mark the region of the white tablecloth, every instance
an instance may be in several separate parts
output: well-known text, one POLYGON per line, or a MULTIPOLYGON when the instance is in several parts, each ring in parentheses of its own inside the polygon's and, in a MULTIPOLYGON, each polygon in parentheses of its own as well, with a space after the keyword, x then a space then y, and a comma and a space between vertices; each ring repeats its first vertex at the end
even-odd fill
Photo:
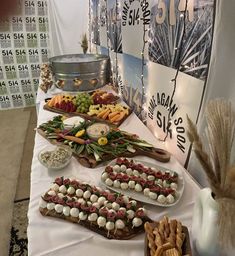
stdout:
MULTIPOLYGON (((49 171, 40 164, 37 158, 39 151, 51 144, 38 134, 36 134, 34 152, 32 163, 30 201, 28 215, 29 222, 28 229, 28 251, 29 255, 64 255, 68 256, 79 255, 121 256, 130 255, 137 256, 144 255, 144 234, 138 236, 133 239, 125 241, 109 240, 81 226, 54 218, 42 216, 38 209, 39 197, 46 192, 55 178, 60 176, 73 177, 89 182, 95 185, 99 185, 100 175, 104 168, 103 166, 93 169, 89 169, 81 166, 74 157, 69 165, 64 169, 59 171, 49 171)), ((157 221, 165 215, 179 220, 191 230, 192 214, 195 198, 200 188, 193 180, 184 168, 172 157, 169 163, 163 163, 144 157, 139 157, 137 159, 146 160, 169 169, 182 170, 185 182, 185 188, 181 199, 177 205, 172 207, 157 207, 146 205, 149 217, 157 221)), ((158 141, 137 117, 132 113, 120 127, 121 129, 138 134, 144 139, 152 143, 156 146, 161 147, 158 141)), ((38 120, 38 124, 48 121, 57 114, 43 110, 43 101, 40 105, 38 120)))

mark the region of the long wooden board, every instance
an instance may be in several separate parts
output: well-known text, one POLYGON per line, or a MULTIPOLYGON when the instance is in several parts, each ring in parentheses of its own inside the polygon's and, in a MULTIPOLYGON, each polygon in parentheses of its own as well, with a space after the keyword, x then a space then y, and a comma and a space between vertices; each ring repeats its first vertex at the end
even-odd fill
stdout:
MULTIPOLYGON (((120 230, 112 231, 108 232, 105 228, 101 227, 99 227, 96 223, 88 221, 89 220, 82 221, 81 219, 78 223, 78 219, 73 217, 67 217, 61 214, 59 214, 54 210, 50 211, 45 208, 39 208, 40 212, 43 216, 48 216, 66 220, 67 221, 77 224, 81 225, 92 231, 97 233, 109 239, 126 240, 130 239, 141 233, 145 232, 142 224, 140 227, 134 227, 132 228, 129 224, 124 230, 120 230)), ((152 221, 147 217, 143 220, 144 224, 147 221, 152 221)))
MULTIPOLYGON (((168 162, 170 159, 170 153, 162 149, 156 148, 152 148, 151 151, 146 151, 138 149, 136 149, 135 153, 128 152, 120 154, 115 156, 112 154, 107 154, 102 156, 102 161, 97 162, 94 156, 92 155, 84 154, 80 154, 78 155, 74 152, 73 154, 77 159, 80 163, 82 165, 89 168, 94 168, 101 163, 111 160, 115 159, 117 157, 126 157, 130 158, 138 155, 147 156, 158 161, 163 162, 168 162)), ((53 144, 56 144, 61 145, 61 143, 59 143, 55 140, 53 140, 47 139, 44 131, 40 129, 37 129, 38 133, 46 139, 53 144)))
POLYGON ((94 120, 96 121, 108 123, 110 125, 120 126, 130 115, 132 112, 130 108, 129 110, 129 114, 124 116, 124 118, 118 122, 115 122, 113 123, 108 120, 106 120, 99 118, 95 116, 90 116, 90 115, 77 112, 68 112, 70 113, 63 111, 63 110, 52 107, 49 107, 46 103, 43 108, 48 111, 54 112, 59 114, 71 116, 79 116, 84 118, 85 119, 90 120, 94 120))

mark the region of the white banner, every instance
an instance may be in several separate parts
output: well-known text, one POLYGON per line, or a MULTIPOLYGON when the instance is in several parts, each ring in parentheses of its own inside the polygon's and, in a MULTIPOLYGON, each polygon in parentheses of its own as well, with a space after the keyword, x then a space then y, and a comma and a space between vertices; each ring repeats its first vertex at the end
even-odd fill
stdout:
POLYGON ((0 109, 23 107, 29 106, 35 104, 36 94, 38 88, 40 71, 40 64, 43 63, 48 62, 48 27, 47 4, 47 0, 36 0, 26 1, 27 0, 19 2, 17 14, 8 18, 1 19, 0 22, 0 100, 0 109))

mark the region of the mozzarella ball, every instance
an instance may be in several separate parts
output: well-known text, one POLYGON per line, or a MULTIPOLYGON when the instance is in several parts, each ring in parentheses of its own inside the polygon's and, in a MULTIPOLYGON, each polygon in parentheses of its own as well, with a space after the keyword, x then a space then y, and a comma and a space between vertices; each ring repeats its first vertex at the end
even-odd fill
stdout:
POLYGON ((119 165, 115 165, 113 168, 113 171, 120 172, 121 169, 119 165))
POLYGON ((108 186, 112 186, 113 185, 113 181, 109 178, 108 177, 105 181, 105 184, 108 186))
POLYGON ((140 176, 141 178, 146 179, 147 178, 147 174, 146 173, 142 173, 140 176))
POLYGON ((91 213, 88 217, 89 222, 90 221, 94 221, 93 222, 97 220, 98 216, 97 213, 91 213))
POLYGON ((97 202, 98 198, 98 196, 94 194, 92 194, 90 198, 90 199, 92 203, 97 202))
POLYGON ((135 181, 130 180, 128 183, 128 185, 130 189, 134 189, 135 187, 135 181))
POLYGON ((53 210, 55 206, 55 203, 48 203, 47 206, 48 211, 49 210, 53 210))
POLYGON ((97 202, 96 202, 91 205, 95 207, 98 209, 100 208, 100 204, 97 202))
POLYGON ((150 182, 151 181, 155 180, 155 177, 152 175, 148 175, 150 176, 147 176, 147 178, 150 182))
POLYGON ((112 209, 112 203, 106 200, 104 203, 105 207, 109 208, 107 209, 112 209))
POLYGON ((84 192, 83 195, 84 200, 85 199, 89 199, 91 195, 91 192, 88 190, 84 192))
POLYGON ((120 184, 121 184, 119 180, 114 180, 113 184, 115 188, 120 188, 120 184))
POLYGON ((177 190, 178 186, 177 184, 173 182, 173 183, 170 184, 170 187, 175 190, 177 190))
POLYGON ((133 219, 135 215, 135 212, 133 210, 129 210, 125 213, 127 213, 127 218, 129 219, 133 219))
POLYGON ((97 220, 97 223, 99 227, 104 227, 106 224, 106 218, 102 217, 104 216, 99 216, 97 220))
POLYGON ((122 197, 125 204, 128 204, 129 202, 129 197, 128 196, 124 196, 122 197))
POLYGON ((157 179, 157 184, 162 186, 163 182, 162 179, 157 179))
POLYGON ((59 188, 59 192, 60 192, 64 194, 68 191, 67 190, 65 186, 66 185, 61 185, 59 188))
POLYGON ((107 225, 105 226, 107 230, 113 230, 115 226, 114 222, 109 221, 105 224, 107 225))
POLYGON ((167 203, 171 204, 174 203, 175 199, 174 198, 170 193, 166 198, 167 203))
POLYGON ((142 210, 145 215, 147 214, 147 213, 146 209, 142 207, 143 208, 138 208, 138 210, 142 210))
POLYGON ((101 177, 101 178, 104 182, 108 177, 108 173, 106 172, 104 172, 101 177))
POLYGON ((40 197, 39 206, 39 207, 43 208, 47 208, 47 202, 45 201, 41 198, 40 197))
POLYGON ((137 192, 141 192, 142 190, 142 186, 140 184, 136 184, 135 187, 135 191, 137 192))
POLYGON ((86 202, 88 206, 91 206, 92 204, 92 202, 90 201, 88 201, 86 202))
POLYGON ((78 197, 82 197, 83 195, 83 190, 79 189, 76 190, 76 194, 78 197))
POLYGON ((67 191, 67 193, 71 195, 75 193, 75 189, 73 187, 69 187, 67 191))
POLYGON ((163 187, 168 188, 170 186, 168 182, 165 180, 163 182, 163 187))
POLYGON ((127 169, 128 168, 124 165, 121 165, 120 168, 122 172, 125 172, 127 169))
POLYGON ((137 170, 133 170, 133 175, 139 177, 140 174, 139 173, 137 170))
POLYGON ((132 206, 136 206, 137 204, 138 203, 134 200, 131 200, 130 202, 132 206))
POLYGON ((125 223, 121 220, 119 219, 117 220, 116 220, 115 224, 115 228, 118 229, 123 229, 125 227, 125 223))
POLYGON ((73 217, 77 218, 79 215, 79 210, 76 208, 72 208, 70 211, 70 215, 73 217))
POLYGON ((100 197, 99 197, 97 202, 101 205, 103 205, 106 200, 106 198, 102 196, 100 197))
POLYGON ((82 198, 80 198, 76 201, 82 205, 85 205, 86 203, 86 201, 82 198))
POLYGON ((55 191, 56 192, 60 191, 59 190, 59 185, 55 183, 51 186, 51 189, 55 191))
POLYGON ((143 191, 145 196, 149 196, 150 190, 149 188, 145 188, 143 191))
POLYGON ((124 207, 120 207, 119 210, 120 211, 126 212, 126 208, 124 207))
POLYGON ((57 196, 62 199, 64 196, 64 194, 60 193, 58 193, 57 196))
POLYGON ((119 210, 120 206, 118 203, 114 202, 112 204, 112 209, 116 210, 115 211, 119 210))
POLYGON ((122 182, 120 186, 122 188, 120 189, 127 190, 128 188, 128 184, 126 182, 122 182))
POLYGON ((154 200, 156 200, 158 196, 156 193, 150 191, 149 193, 149 197, 154 200))
POLYGON ((65 216, 69 216, 70 214, 70 207, 66 206, 64 207, 63 208, 63 213, 65 216))
POLYGON ((143 222, 140 218, 136 217, 132 220, 132 223, 134 225, 132 226, 137 227, 141 226, 143 222))
POLYGON ((127 168, 126 170, 126 174, 130 176, 130 174, 131 176, 133 172, 131 168, 127 168))
POLYGON ((63 211, 63 205, 59 204, 56 204, 55 207, 55 211, 58 213, 62 213, 63 211))
POLYGON ((79 215, 79 219, 82 220, 86 220, 87 218, 87 214, 84 212, 80 212, 79 215))
POLYGON ((54 190, 50 190, 50 192, 49 190, 47 194, 51 196, 55 196, 56 194, 56 192, 54 190))
POLYGON ((163 195, 159 195, 157 201, 162 204, 166 202, 166 197, 163 195))

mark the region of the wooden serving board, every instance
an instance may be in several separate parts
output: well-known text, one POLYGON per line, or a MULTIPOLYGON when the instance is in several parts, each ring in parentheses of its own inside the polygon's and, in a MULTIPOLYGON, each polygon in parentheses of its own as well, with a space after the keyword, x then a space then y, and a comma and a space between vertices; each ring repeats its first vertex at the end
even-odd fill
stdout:
POLYGON ((46 103, 43 108, 48 111, 54 112, 59 114, 71 116, 79 116, 84 118, 85 119, 89 120, 93 120, 101 122, 108 123, 110 125, 119 126, 129 117, 132 112, 130 108, 129 110, 129 114, 124 116, 124 118, 118 122, 111 123, 109 120, 105 120, 97 117, 95 116, 91 116, 87 114, 76 112, 68 112, 70 113, 63 111, 63 110, 52 107, 49 107, 46 103))
MULTIPOLYGON (((61 214, 59 214, 54 210, 49 211, 47 208, 39 208, 40 212, 43 216, 48 216, 66 220, 67 221, 77 224, 81 225, 92 231, 97 233, 109 239, 126 240, 128 240, 134 237, 139 234, 144 232, 143 224, 139 227, 133 227, 133 229, 130 225, 125 228, 122 230, 116 230, 116 232, 112 231, 108 232, 105 228, 101 227, 98 226, 95 222, 91 222, 87 220, 83 221, 81 219, 78 223, 78 219, 73 217, 67 217, 61 214)), ((148 221, 152 221, 147 216, 143 221, 144 223, 148 221)))
MULTIPOLYGON (((83 153, 78 155, 75 153, 73 153, 74 157, 76 157, 80 164, 88 168, 94 168, 101 163, 111 160, 115 159, 117 157, 126 157, 130 158, 136 156, 146 156, 161 162, 168 162, 170 159, 170 153, 162 149, 156 148, 152 148, 151 151, 145 151, 138 148, 137 147, 135 153, 128 152, 124 153, 115 156, 111 154, 106 154, 102 156, 102 161, 97 162, 94 156, 86 154, 83 153)), ((63 143, 59 143, 55 140, 53 140, 47 139, 45 133, 41 129, 37 129, 38 133, 46 139, 53 144, 58 145, 64 144, 63 143)))

